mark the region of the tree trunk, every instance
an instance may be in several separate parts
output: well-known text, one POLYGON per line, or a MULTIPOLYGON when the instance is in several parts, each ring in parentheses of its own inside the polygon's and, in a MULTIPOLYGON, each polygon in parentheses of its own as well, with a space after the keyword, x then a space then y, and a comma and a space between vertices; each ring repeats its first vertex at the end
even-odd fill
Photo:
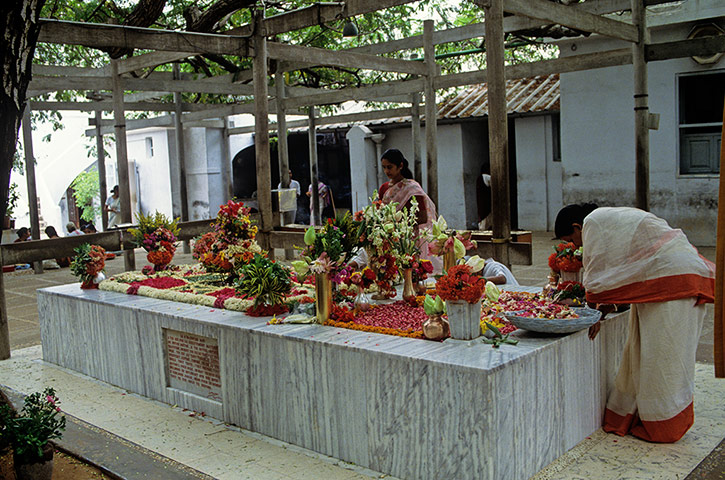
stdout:
MULTIPOLYGON (((123 22, 123 25, 137 27, 149 27, 155 22, 162 13, 166 4, 166 0, 140 0, 132 11, 123 22)), ((117 59, 125 55, 129 55, 133 53, 132 49, 113 48, 105 50, 112 59, 117 59)))
MULTIPOLYGON (((7 207, 10 175, 17 143, 19 127, 26 104, 26 91, 32 75, 31 65, 39 32, 38 18, 45 0, 17 0, 0 3, 0 29, 3 33, 3 44, 7 46, 0 50, 0 63, 2 67, 2 89, 0 93, 0 211, 4 215, 7 207)), ((10 353, 8 321, 3 282, 0 276, 0 360, 9 358, 10 353)))
POLYGON ((0 49, 0 63, 2 67, 2 91, 0 91, 0 212, 4 213, 7 207, 10 174, 17 143, 19 128, 26 102, 26 90, 31 78, 31 64, 39 32, 38 18, 45 0, 19 0, 8 2, 0 2, 0 28, 3 33, 3 44, 7 46, 0 49))

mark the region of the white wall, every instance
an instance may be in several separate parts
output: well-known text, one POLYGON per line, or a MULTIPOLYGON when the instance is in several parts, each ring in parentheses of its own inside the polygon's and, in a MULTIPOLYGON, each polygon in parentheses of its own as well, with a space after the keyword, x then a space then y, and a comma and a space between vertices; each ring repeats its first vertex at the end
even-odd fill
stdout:
MULTIPOLYGON (((564 203, 593 201, 601 205, 633 206, 634 202, 635 176, 634 120, 633 107, 633 67, 629 65, 561 75, 561 129, 564 203)), ((683 229, 693 243, 702 246, 715 246, 716 234, 718 175, 679 175, 679 146, 677 94, 677 74, 704 71, 725 70, 725 59, 712 66, 701 66, 689 58, 648 63, 650 112, 661 114, 659 130, 650 132, 650 195, 652 212, 668 221, 672 226, 683 229)), ((574 44, 577 54, 604 49, 621 47, 621 43, 597 38, 561 42, 562 56, 571 55, 574 44)), ((652 33, 652 43, 685 39, 693 24, 683 24, 678 26, 655 29, 652 33)))
POLYGON ((129 132, 128 138, 128 158, 135 161, 139 176, 138 204, 141 212, 148 215, 158 211, 169 217, 173 217, 169 163, 169 140, 166 129, 155 128, 129 132), (153 151, 149 151, 148 146, 149 138, 152 143, 153 151))
POLYGON ((518 219, 519 228, 525 230, 552 230, 556 214, 562 206, 561 187, 561 162, 555 162, 552 141, 553 137, 552 120, 551 115, 542 116, 524 117, 515 119, 518 219))

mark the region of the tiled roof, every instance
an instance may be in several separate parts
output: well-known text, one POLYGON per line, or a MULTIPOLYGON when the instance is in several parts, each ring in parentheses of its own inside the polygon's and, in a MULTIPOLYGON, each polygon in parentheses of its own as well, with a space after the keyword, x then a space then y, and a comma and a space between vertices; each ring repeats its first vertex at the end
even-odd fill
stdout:
MULTIPOLYGON (((507 81, 507 110, 508 114, 517 113, 529 113, 551 111, 558 111, 560 107, 560 85, 559 74, 546 75, 507 81)), ((484 117, 488 115, 488 94, 487 84, 485 83, 466 88, 453 97, 438 104, 438 120, 477 117, 484 117)), ((319 126, 320 130, 332 130, 349 127, 354 124, 363 124, 371 126, 411 122, 411 116, 400 116, 368 121, 333 124, 319 126)))

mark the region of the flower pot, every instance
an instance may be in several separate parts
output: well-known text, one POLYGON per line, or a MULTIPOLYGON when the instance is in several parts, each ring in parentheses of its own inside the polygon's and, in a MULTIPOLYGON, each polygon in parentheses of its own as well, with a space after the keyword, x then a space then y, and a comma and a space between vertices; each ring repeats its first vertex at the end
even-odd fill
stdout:
POLYGON ((582 271, 580 270, 577 272, 569 272, 561 271, 559 274, 560 278, 559 282, 573 281, 580 282, 581 284, 582 276, 582 271))
POLYGON ((452 251, 444 253, 443 258, 443 271, 444 273, 454 266, 455 266, 456 260, 454 251, 452 251))
POLYGON ((16 476, 16 480, 51 480, 53 468, 53 455, 54 451, 52 445, 48 444, 43 448, 43 457, 29 459, 25 457, 14 456, 14 463, 16 476))
POLYGON ((468 340, 476 338, 481 335, 480 317, 481 311, 481 301, 471 304, 461 300, 456 301, 446 301, 446 306, 450 328, 451 337, 460 340, 468 340))
POLYGON ((443 319, 441 315, 431 315, 423 324, 423 332, 426 338, 433 340, 441 340, 450 336, 450 331, 449 322, 443 319))
POLYGON ((414 284, 414 289, 417 296, 423 296, 426 294, 427 290, 425 283, 425 282, 421 281, 414 284))
POLYGON ((316 315, 317 323, 323 324, 329 319, 332 308, 332 286, 329 274, 325 273, 326 274, 315 274, 315 293, 316 315))

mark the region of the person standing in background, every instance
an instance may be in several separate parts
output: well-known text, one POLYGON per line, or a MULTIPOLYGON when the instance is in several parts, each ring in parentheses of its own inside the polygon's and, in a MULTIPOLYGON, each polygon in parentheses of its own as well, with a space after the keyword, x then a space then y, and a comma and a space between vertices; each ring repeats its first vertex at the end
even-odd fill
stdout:
POLYGON ((113 228, 117 226, 121 219, 121 212, 119 190, 119 186, 115 185, 111 191, 111 196, 107 198, 106 203, 104 206, 104 210, 108 213, 108 227, 113 228))
MULTIPOLYGON (((294 211, 284 212, 282 214, 282 225, 294 224, 296 219, 296 207, 294 211)), ((289 176, 290 180, 289 187, 290 189, 294 188, 296 191, 296 199, 300 198, 301 192, 301 187, 298 181, 294 180, 291 169, 289 171, 289 176)), ((282 190, 282 183, 280 182, 277 188, 282 190)), ((297 199, 296 201, 295 208, 297 204, 297 199)))

